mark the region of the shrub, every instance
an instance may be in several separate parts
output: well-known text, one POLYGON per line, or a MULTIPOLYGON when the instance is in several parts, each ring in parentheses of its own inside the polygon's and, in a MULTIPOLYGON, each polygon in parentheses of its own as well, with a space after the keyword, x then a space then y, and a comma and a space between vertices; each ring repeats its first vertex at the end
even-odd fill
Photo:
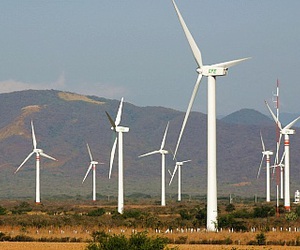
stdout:
POLYGON ((260 207, 255 207, 253 213, 253 217, 258 218, 265 218, 270 216, 274 216, 275 214, 275 208, 270 206, 262 206, 260 207))
POLYGON ((132 209, 128 210, 125 210, 123 214, 123 216, 126 220, 126 218, 130 218, 139 219, 141 217, 142 213, 140 210, 132 209))
POLYGON ((92 211, 87 214, 89 216, 103 216, 101 215, 105 214, 105 210, 103 208, 99 208, 97 209, 92 211))
POLYGON ((0 215, 5 215, 7 212, 7 210, 1 206, 0 207, 0 215))
POLYGON ((260 245, 266 245, 266 237, 264 233, 262 232, 256 235, 257 244, 260 245))
POLYGON ((186 220, 190 220, 192 217, 191 213, 187 210, 185 209, 181 210, 180 209, 179 213, 181 217, 181 219, 186 220))
POLYGON ((229 214, 230 215, 220 216, 218 219, 218 228, 232 228, 236 230, 242 231, 246 231, 246 227, 244 221, 239 221, 234 218, 233 215, 229 214))
POLYGON ((244 219, 248 218, 246 219, 253 217, 253 214, 246 209, 244 208, 239 210, 238 210, 232 213, 235 218, 246 218, 244 219))
POLYGON ((12 212, 14 214, 22 214, 32 211, 32 208, 31 208, 29 203, 27 202, 23 202, 19 205, 14 207, 14 211, 13 209, 12 212))
POLYGON ((157 238, 148 237, 146 232, 142 232, 136 233, 131 235, 128 240, 124 235, 108 235, 102 231, 103 232, 94 232, 92 237, 98 241, 91 243, 87 246, 87 250, 113 250, 117 249, 128 250, 137 250, 141 249, 146 250, 160 250, 164 249, 168 242, 168 238, 155 237, 157 238))
POLYGON ((235 208, 234 204, 228 204, 225 209, 226 212, 231 212, 235 210, 235 208))

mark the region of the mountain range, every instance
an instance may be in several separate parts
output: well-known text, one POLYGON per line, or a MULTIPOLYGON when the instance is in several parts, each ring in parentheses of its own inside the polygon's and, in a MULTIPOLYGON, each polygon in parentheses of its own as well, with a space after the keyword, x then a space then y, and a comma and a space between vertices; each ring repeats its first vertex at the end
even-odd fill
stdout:
MULTIPOLYGON (((105 196, 117 196, 117 154, 112 173, 112 179, 108 179, 110 153, 114 138, 114 134, 105 113, 106 110, 114 119, 119 105, 119 100, 112 100, 95 96, 88 96, 72 93, 53 90, 29 90, 17 92, 0 94, 0 199, 35 198, 35 161, 33 156, 21 169, 16 175, 14 171, 32 150, 32 143, 30 121, 34 122, 35 131, 38 147, 59 161, 52 161, 41 157, 41 199, 48 197, 68 196, 73 197, 80 196, 91 197, 92 187, 92 176, 88 177, 83 185, 82 180, 89 164, 89 156, 86 146, 88 142, 93 154, 94 160, 105 163, 97 166, 97 194, 105 196)), ((257 180, 256 176, 262 155, 260 136, 261 131, 267 149, 275 151, 276 145, 275 140, 276 136, 275 123, 267 116, 257 111, 249 109, 243 109, 217 120, 217 156, 218 196, 226 196, 233 194, 243 196, 265 195, 265 169, 262 169, 261 175, 257 180)), ((161 155, 154 155, 143 158, 137 157, 144 153, 159 149, 165 128, 168 121, 170 125, 166 141, 166 149, 170 151, 174 150, 185 112, 162 107, 139 107, 124 101, 121 125, 130 127, 129 133, 124 133, 124 180, 125 196, 137 193, 160 197, 161 163, 161 155)), ((182 193, 193 196, 206 194, 206 175, 207 115, 197 112, 192 112, 186 127, 177 156, 178 160, 193 160, 182 168, 182 193)), ((300 148, 300 135, 290 136, 291 142, 291 188, 292 192, 299 188, 299 180, 300 160, 298 156, 300 148)), ((177 177, 171 186, 166 188, 167 195, 174 196, 177 191, 177 177)), ((166 158, 166 167, 172 171, 175 164, 171 153, 166 158)), ((273 178, 271 192, 275 196, 275 178, 273 178)), ((166 176, 168 184, 170 176, 166 176)))

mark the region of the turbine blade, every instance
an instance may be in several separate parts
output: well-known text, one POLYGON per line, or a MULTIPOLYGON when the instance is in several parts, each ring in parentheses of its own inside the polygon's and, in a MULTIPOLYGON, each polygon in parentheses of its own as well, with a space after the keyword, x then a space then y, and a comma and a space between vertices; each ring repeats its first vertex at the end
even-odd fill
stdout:
POLYGON ((20 169, 27 161, 34 153, 34 151, 32 151, 25 159, 21 164, 16 170, 14 173, 17 173, 20 169))
POLYGON ((202 77, 202 74, 199 74, 193 90, 191 98, 186 112, 182 126, 178 139, 177 144, 175 150, 173 159, 175 159, 178 149, 181 139, 182 136, 187 122, 188 118, 194 102, 194 100, 196 96, 202 77))
POLYGON ((170 170, 168 168, 168 173, 169 173, 171 177, 172 175, 172 174, 170 170))
POLYGON ((154 151, 140 155, 141 156, 137 156, 140 158, 151 155, 156 154, 161 152, 157 150, 155 151, 154 151))
POLYGON ((280 130, 282 130, 282 126, 279 120, 277 120, 277 118, 271 109, 266 100, 265 103, 275 122, 278 126, 280 130))
POLYGON ((92 168, 92 163, 90 163, 90 164, 87 171, 85 176, 82 182, 82 184, 83 184, 89 173, 92 168))
POLYGON ((57 161, 57 159, 53 158, 55 157, 50 156, 43 152, 40 152, 40 155, 47 158, 52 160, 57 161))
POLYGON ((91 161, 93 161, 93 159, 91 151, 89 146, 87 142, 87 147, 90 158, 91 161))
POLYGON ((37 146, 37 144, 35 135, 33 121, 31 121, 31 126, 32 134, 33 146, 35 150, 37 146))
POLYGON ((164 148, 165 144, 166 137, 169 125, 169 123, 168 121, 164 134, 163 139, 161 144, 161 148, 160 149, 162 150, 164 148))
POLYGON ((120 124, 121 120, 122 110, 123 102, 123 98, 122 96, 120 103, 116 118, 115 123, 116 127, 117 126, 120 124))
POLYGON ((111 175, 113 163, 116 149, 117 142, 118 138, 116 137, 111 151, 110 162, 109 177, 110 180, 111 176, 111 175))
POLYGON ((279 165, 282 165, 282 163, 285 157, 286 151, 285 153, 285 150, 283 154, 280 162, 279 165))
POLYGON ((264 156, 263 154, 261 161, 258 172, 257 177, 258 178, 260 174, 262 164, 263 162, 264 156))
POLYGON ((278 164, 279 162, 279 158, 278 160, 279 155, 279 151, 281 142, 282 135, 280 132, 279 139, 279 140, 276 146, 278 146, 276 148, 276 152, 275 163, 278 164))
POLYGON ((210 65, 216 67, 229 68, 233 66, 242 62, 243 61, 250 59, 250 57, 246 58, 244 58, 230 61, 216 64, 210 65))
POLYGON ((182 161, 182 163, 191 162, 191 160, 184 160, 186 161, 182 161))
POLYGON ((170 186, 175 175, 178 167, 178 165, 176 164, 172 175, 171 179, 169 183, 169 187, 170 186))
POLYGON ((177 161, 177 160, 172 149, 169 149, 169 150, 173 156, 173 160, 177 161))
POLYGON ((116 128, 116 124, 115 123, 111 117, 108 113, 108 112, 105 111, 106 114, 110 122, 112 127, 115 129, 116 128))
POLYGON ((203 66, 202 58, 201 53, 193 37, 185 23, 185 22, 182 16, 181 15, 179 10, 174 0, 172 0, 173 4, 180 22, 186 37, 188 41, 194 57, 197 64, 199 68, 202 68, 203 66))
POLYGON ((266 151, 265 148, 264 141, 263 140, 261 131, 260 130, 260 135, 262 146, 264 153, 266 151))
POLYGON ((282 129, 290 129, 300 118, 300 116, 298 117, 287 125, 282 129))

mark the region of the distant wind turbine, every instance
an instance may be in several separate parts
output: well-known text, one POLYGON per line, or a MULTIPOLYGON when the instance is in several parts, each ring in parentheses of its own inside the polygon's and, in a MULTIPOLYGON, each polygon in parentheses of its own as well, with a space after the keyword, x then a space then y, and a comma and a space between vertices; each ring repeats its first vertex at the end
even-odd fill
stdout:
POLYGON ((216 77, 226 75, 229 68, 249 58, 240 59, 227 62, 210 65, 203 65, 201 53, 192 35, 188 29, 176 5, 174 0, 172 0, 180 22, 189 44, 198 67, 197 70, 198 76, 187 110, 182 126, 179 136, 174 154, 176 155, 190 112, 199 87, 202 76, 208 77, 208 117, 207 115, 208 125, 207 127, 208 131, 208 138, 207 153, 208 157, 207 164, 207 202, 207 231, 217 231, 217 220, 218 216, 217 209, 217 187, 216 164, 216 93, 216 77))
POLYGON ((277 119, 275 115, 266 101, 265 102, 265 103, 275 122, 278 126, 280 130, 279 143, 280 145, 282 135, 284 135, 284 150, 285 154, 284 173, 284 206, 286 211, 290 211, 290 164, 289 166, 290 160, 290 154, 289 150, 290 144, 289 135, 295 134, 295 130, 291 129, 291 128, 300 118, 300 116, 295 119, 283 128, 282 127, 281 122, 277 119))
POLYGON ((168 154, 168 151, 164 149, 166 137, 169 125, 169 122, 168 122, 165 130, 161 145, 160 149, 147 153, 140 155, 139 158, 140 158, 151 155, 160 153, 162 157, 161 168, 161 206, 165 206, 166 205, 165 196, 165 155, 168 154))
POLYGON ((16 174, 27 161, 35 152, 36 156, 36 203, 40 203, 40 156, 42 156, 49 159, 57 161, 56 160, 56 159, 44 153, 42 149, 38 149, 34 130, 33 121, 31 121, 32 138, 33 142, 33 150, 25 159, 21 164, 16 170, 14 173, 16 174))
POLYGON ((271 151, 266 150, 265 147, 261 132, 260 131, 260 135, 262 147, 263 151, 262 152, 263 155, 261 161, 258 172, 257 177, 258 178, 260 174, 261 169, 264 157, 266 156, 266 202, 270 202, 270 155, 273 155, 273 152, 271 151))
POLYGON ((96 201, 96 165, 99 164, 104 164, 93 160, 92 154, 89 146, 87 142, 87 147, 90 158, 90 164, 87 171, 85 176, 82 182, 82 184, 83 184, 89 173, 92 168, 93 171, 93 201, 96 201))
POLYGON ((112 165, 113 165, 114 158, 117 142, 118 144, 118 212, 123 215, 124 207, 124 194, 123 173, 123 133, 128 132, 129 132, 129 128, 128 127, 120 126, 119 125, 121 121, 122 111, 123 102, 123 98, 122 97, 120 103, 119 107, 115 121, 112 119, 110 115, 106 112, 106 114, 110 122, 112 127, 110 128, 118 134, 118 136, 116 135, 115 139, 111 152, 110 160, 109 179, 111 178, 112 165))
POLYGON ((175 175, 177 170, 178 170, 178 201, 181 201, 181 166, 183 166, 183 164, 192 161, 190 160, 187 160, 183 161, 176 161, 175 167, 173 173, 171 175, 171 179, 169 183, 170 186, 171 184, 173 179, 175 175))

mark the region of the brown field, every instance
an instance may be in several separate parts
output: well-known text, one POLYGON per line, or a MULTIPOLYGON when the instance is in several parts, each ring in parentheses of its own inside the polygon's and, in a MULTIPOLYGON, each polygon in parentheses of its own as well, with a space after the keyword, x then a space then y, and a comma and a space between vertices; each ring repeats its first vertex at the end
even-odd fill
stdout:
MULTIPOLYGON (((0 249, 3 250, 84 250, 87 244, 85 243, 52 243, 30 242, 0 242, 0 249)), ((239 245, 168 245, 169 247, 173 247, 177 246, 179 250, 234 250, 232 249, 239 250, 254 250, 258 249, 271 250, 284 250, 282 249, 294 250, 299 249, 299 247, 279 246, 245 246, 239 245)))
MULTIPOLYGON (((177 240, 181 237, 187 237, 187 243, 192 242, 196 242, 200 240, 218 240, 231 239, 234 244, 226 245, 186 244, 170 244, 169 247, 173 247, 177 246, 179 250, 213 249, 231 250, 257 249, 281 250, 284 249, 300 249, 300 246, 279 246, 275 245, 257 246, 245 245, 251 240, 255 241, 255 237, 259 232, 246 232, 242 233, 236 232, 220 232, 216 233, 203 231, 199 232, 176 233, 163 233, 157 234, 154 230, 150 230, 148 235, 166 237, 175 242, 177 240)), ((77 228, 67 227, 65 228, 40 229, 37 233, 37 230, 33 228, 29 228, 23 233, 36 239, 43 238, 60 238, 67 237, 79 239, 83 242, 80 243, 61 243, 39 242, 0 242, 0 250, 33 250, 37 249, 74 250, 84 250, 88 244, 87 242, 91 239, 90 232, 77 228)), ((300 232, 290 232, 284 231, 282 232, 265 232, 266 240, 269 241, 288 241, 293 242, 300 239, 300 232)), ((4 227, 0 227, 0 231, 10 235, 17 235, 21 233, 20 228, 4 227)), ((121 230, 120 228, 115 228, 110 230, 111 233, 120 234, 121 230)), ((132 229, 125 230, 124 234, 129 236, 132 233, 132 229)), ((96 230, 102 230, 99 228, 93 228, 96 230)), ((108 229, 102 228, 103 230, 108 231, 108 229)), ((143 231, 142 229, 137 231, 143 231)))
POLYGON ((0 249, 3 250, 84 250, 87 244, 85 243, 52 243, 32 242, 0 242, 0 249))

